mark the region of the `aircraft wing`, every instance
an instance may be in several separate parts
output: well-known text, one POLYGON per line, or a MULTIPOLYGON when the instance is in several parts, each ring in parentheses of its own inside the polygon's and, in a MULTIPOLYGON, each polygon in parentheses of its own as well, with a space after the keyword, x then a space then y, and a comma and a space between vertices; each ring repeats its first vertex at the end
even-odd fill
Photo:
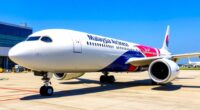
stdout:
POLYGON ((128 62, 127 60, 126 64, 130 64, 136 66, 143 66, 150 65, 152 61, 153 62, 155 60, 163 58, 168 58, 173 60, 174 61, 178 61, 176 60, 181 58, 196 57, 200 57, 200 53, 189 53, 187 54, 181 54, 173 55, 169 57, 163 56, 150 57, 146 58, 147 57, 143 58, 132 58, 128 59, 128 62))
POLYGON ((131 64, 135 66, 143 66, 148 65, 155 60, 160 59, 165 57, 157 56, 155 57, 151 57, 145 58, 147 57, 143 58, 131 58, 125 63, 127 64, 131 64))
POLYGON ((195 57, 200 57, 200 53, 188 53, 186 54, 182 54, 172 55, 172 59, 178 59, 182 58, 195 57))

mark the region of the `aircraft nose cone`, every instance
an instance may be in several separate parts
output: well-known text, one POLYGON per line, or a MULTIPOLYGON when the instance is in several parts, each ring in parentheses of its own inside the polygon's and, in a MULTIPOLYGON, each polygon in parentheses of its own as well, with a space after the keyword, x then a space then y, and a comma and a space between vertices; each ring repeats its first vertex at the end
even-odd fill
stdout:
POLYGON ((13 47, 9 50, 9 51, 8 55, 11 60, 17 63, 17 60, 20 59, 18 58, 22 56, 19 54, 21 54, 15 46, 13 47))
POLYGON ((16 63, 18 63, 18 64, 22 62, 26 55, 27 54, 24 50, 23 46, 19 44, 15 46, 10 49, 8 55, 10 59, 16 63))

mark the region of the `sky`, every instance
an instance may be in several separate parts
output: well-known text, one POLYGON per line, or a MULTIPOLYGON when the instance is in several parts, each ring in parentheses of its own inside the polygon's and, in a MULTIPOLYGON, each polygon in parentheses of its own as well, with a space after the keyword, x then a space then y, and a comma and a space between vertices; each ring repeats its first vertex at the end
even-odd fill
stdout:
POLYGON ((167 25, 170 25, 170 51, 174 54, 186 53, 193 52, 200 52, 200 0, 0 0, 0 21, 9 23, 20 24, 27 23, 29 27, 32 27, 34 32, 44 29, 55 28, 60 28, 76 30, 95 34, 114 38, 137 43, 155 47, 159 49, 162 45, 167 25))

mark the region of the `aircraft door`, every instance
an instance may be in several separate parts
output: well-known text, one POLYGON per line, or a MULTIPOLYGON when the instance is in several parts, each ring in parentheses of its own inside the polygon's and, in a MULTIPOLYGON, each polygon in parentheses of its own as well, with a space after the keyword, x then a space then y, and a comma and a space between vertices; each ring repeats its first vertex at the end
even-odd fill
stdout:
POLYGON ((79 39, 75 37, 73 39, 73 52, 76 53, 82 53, 82 47, 80 39, 79 39))

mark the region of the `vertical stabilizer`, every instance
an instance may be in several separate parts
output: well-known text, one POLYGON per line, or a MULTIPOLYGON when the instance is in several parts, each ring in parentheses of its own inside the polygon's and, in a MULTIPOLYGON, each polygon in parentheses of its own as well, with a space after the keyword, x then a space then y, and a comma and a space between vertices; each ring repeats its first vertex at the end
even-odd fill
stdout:
POLYGON ((191 61, 189 57, 188 60, 188 64, 191 64, 191 61))
POLYGON ((162 48, 160 49, 161 53, 161 55, 165 55, 163 56, 167 55, 171 55, 172 54, 168 51, 169 43, 169 37, 170 27, 168 24, 167 28, 164 40, 162 48))
POLYGON ((168 24, 166 32, 165 37, 162 48, 160 49, 167 50, 168 50, 169 42, 169 36, 170 26, 168 24))

